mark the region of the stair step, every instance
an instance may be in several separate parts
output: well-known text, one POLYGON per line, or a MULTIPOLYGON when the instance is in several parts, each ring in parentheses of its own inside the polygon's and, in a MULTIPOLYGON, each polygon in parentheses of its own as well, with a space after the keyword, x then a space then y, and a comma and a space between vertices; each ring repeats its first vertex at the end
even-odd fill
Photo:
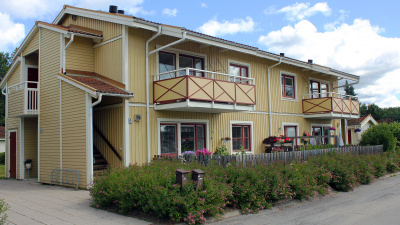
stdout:
POLYGON ((105 164, 101 165, 95 165, 93 166, 93 170, 102 170, 107 169, 108 165, 109 164, 105 164))
POLYGON ((95 163, 95 165, 102 164, 108 164, 106 160, 103 158, 98 158, 100 159, 95 159, 94 165, 95 163))

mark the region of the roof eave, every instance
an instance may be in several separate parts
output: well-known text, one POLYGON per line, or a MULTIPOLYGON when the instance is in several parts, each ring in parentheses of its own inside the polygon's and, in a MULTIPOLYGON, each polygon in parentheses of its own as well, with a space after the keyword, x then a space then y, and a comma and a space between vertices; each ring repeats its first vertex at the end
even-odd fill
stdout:
POLYGON ((20 62, 20 57, 18 57, 14 62, 9 69, 6 74, 1 81, 0 85, 0 89, 3 90, 5 86, 5 85, 12 73, 13 73, 20 62))

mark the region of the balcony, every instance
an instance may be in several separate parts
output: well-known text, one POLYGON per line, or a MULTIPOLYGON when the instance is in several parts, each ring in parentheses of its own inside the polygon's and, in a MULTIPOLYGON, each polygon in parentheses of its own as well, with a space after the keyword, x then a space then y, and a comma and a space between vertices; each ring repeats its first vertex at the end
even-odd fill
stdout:
POLYGON ((303 95, 303 101, 302 99, 303 107, 303 118, 328 119, 346 119, 359 118, 360 112, 360 105, 358 99, 358 97, 340 94, 332 92, 325 93, 318 93, 303 95))
POLYGON ((8 117, 23 117, 36 116, 39 114, 38 105, 38 98, 39 82, 23 82, 9 87, 7 91, 8 97, 8 117))
POLYGON ((228 112, 253 111, 256 103, 256 92, 253 78, 240 77, 232 75, 202 70, 190 68, 186 68, 177 70, 170 71, 154 75, 153 92, 154 109, 159 110, 181 111, 196 112, 219 113, 228 112))

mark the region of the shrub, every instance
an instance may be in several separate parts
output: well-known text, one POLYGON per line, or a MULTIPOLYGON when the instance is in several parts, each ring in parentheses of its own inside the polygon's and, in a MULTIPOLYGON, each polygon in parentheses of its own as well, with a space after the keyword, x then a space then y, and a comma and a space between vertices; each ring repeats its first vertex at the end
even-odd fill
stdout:
POLYGON ((6 212, 9 208, 9 205, 2 199, 0 199, 0 224, 5 224, 6 220, 8 216, 7 216, 6 212))
POLYGON ((394 125, 389 125, 385 123, 380 123, 382 124, 375 125, 371 127, 365 132, 363 133, 361 138, 360 145, 364 146, 371 145, 383 145, 384 149, 384 151, 394 151, 395 148, 397 144, 397 140, 394 135, 393 132, 400 136, 400 130, 398 134, 398 124, 394 125))
POLYGON ((224 156, 229 155, 229 152, 226 146, 224 145, 221 146, 216 148, 215 152, 214 153, 215 155, 219 155, 224 156))
POLYGON ((1 153, 0 154, 0 164, 3 164, 4 166, 5 162, 5 152, 1 153))

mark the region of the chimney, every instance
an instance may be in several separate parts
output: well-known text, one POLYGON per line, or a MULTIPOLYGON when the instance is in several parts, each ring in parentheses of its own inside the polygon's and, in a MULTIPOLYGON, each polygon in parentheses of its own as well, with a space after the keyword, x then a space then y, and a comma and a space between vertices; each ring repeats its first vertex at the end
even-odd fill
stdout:
POLYGON ((122 14, 123 15, 124 14, 124 10, 118 10, 118 14, 122 14))
POLYGON ((112 5, 110 5, 109 8, 109 12, 112 13, 117 13, 118 11, 118 6, 112 5))
POLYGON ((285 55, 285 53, 280 53, 280 57, 284 57, 285 55))
POLYGON ((312 59, 308 59, 308 63, 311 64, 313 64, 313 60, 312 59))

